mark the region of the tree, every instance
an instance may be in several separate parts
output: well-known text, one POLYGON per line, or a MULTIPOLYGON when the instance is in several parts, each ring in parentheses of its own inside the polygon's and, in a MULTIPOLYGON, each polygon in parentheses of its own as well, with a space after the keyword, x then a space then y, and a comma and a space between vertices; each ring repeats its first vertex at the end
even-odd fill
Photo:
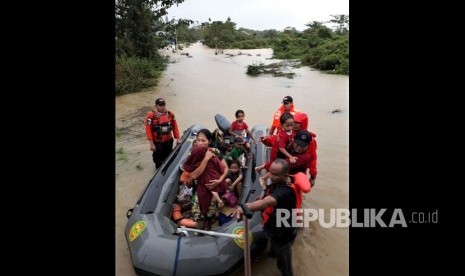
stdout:
POLYGON ((174 17, 171 21, 167 22, 165 29, 170 35, 171 37, 175 42, 175 49, 177 49, 178 43, 178 39, 181 41, 189 41, 188 37, 187 39, 188 33, 187 28, 195 21, 188 19, 179 19, 175 20, 174 17))
POLYGON ((334 18, 328 21, 331 23, 338 24, 338 28, 337 26, 336 31, 339 35, 348 31, 349 23, 349 15, 341 14, 339 15, 330 15, 334 18))
POLYGON ((324 26, 323 23, 324 22, 318 21, 313 21, 304 25, 311 29, 315 29, 320 28, 324 26))
POLYGON ((182 3, 185 0, 116 0, 115 11, 115 19, 116 51, 117 55, 137 56, 143 58, 152 58, 158 54, 156 52, 158 44, 155 34, 155 22, 159 21, 163 16, 167 14, 167 9, 173 5, 182 3))

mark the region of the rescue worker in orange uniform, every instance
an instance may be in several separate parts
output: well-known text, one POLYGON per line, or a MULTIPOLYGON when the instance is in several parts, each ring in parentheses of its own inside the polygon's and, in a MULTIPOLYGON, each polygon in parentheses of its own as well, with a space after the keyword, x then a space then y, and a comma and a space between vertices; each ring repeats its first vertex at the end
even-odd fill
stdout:
POLYGON ((269 136, 274 135, 275 129, 277 129, 280 125, 280 117, 285 113, 289 113, 293 115, 300 111, 296 109, 293 104, 293 98, 290 96, 285 96, 282 101, 282 103, 279 108, 275 111, 272 124, 269 131, 269 136))
MULTIPOLYGON (((317 156, 316 149, 317 151, 316 134, 314 133, 309 131, 312 137, 311 141, 308 147, 308 152, 310 155, 310 160, 311 160, 310 164, 308 168, 310 173, 310 180, 312 188, 315 184, 317 173, 317 156)), ((297 132, 301 130, 308 130, 308 117, 307 113, 303 112, 299 112, 295 114, 294 119, 294 126, 293 130, 297 132)))
POLYGON ((166 102, 164 98, 157 98, 155 102, 155 110, 150 111, 147 115, 145 120, 146 136, 150 144, 150 150, 153 152, 152 157, 157 169, 161 166, 163 162, 173 150, 174 138, 178 144, 180 141, 180 137, 177 122, 174 113, 166 109, 166 102))

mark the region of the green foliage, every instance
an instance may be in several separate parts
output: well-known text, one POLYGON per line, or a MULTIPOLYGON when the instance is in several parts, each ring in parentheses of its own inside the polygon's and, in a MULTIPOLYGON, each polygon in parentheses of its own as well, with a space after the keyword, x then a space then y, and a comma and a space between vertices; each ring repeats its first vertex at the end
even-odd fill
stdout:
POLYGON ((118 156, 118 158, 117 159, 121 161, 125 161, 126 163, 127 159, 126 154, 123 148, 121 148, 123 147, 119 148, 117 152, 116 152, 118 156))
MULTIPOLYGON (((236 24, 228 17, 226 21, 209 21, 190 28, 193 21, 188 19, 162 20, 162 16, 167 14, 167 9, 173 5, 184 2, 184 0, 116 0, 116 27, 115 31, 116 59, 116 95, 138 91, 156 84, 157 78, 166 67, 167 60, 159 55, 157 50, 171 42, 186 43, 192 43, 201 39, 203 43, 212 48, 221 49, 236 48, 241 49, 272 48, 274 58, 302 60, 302 64, 333 73, 344 74, 349 74, 348 26, 349 20, 349 15, 332 15, 333 19, 327 22, 337 24, 336 31, 332 30, 319 21, 312 21, 305 26, 310 27, 301 33, 293 27, 289 27, 282 31, 270 30, 258 31, 242 28, 236 31, 236 24), (165 31, 164 36, 155 35, 158 31, 165 31)), ((283 76, 292 77, 289 73, 274 72, 261 64, 248 66, 247 74, 253 76, 263 73, 272 73, 276 76, 283 76)))
POLYGON ((340 63, 336 65, 334 74, 335 73, 340 74, 349 74, 349 58, 342 58, 340 61, 340 63))
POLYGON ((273 54, 274 58, 283 59, 301 59, 306 52, 308 47, 308 42, 303 38, 290 33, 280 35, 277 39, 273 40, 272 44, 273 54))
POLYGON ((310 29, 308 30, 316 29, 320 28, 324 26, 323 23, 324 22, 318 21, 313 21, 311 22, 306 24, 306 26, 310 29))
POLYGON ((335 70, 337 64, 339 64, 339 57, 335 54, 330 54, 328 55, 322 56, 314 66, 322 70, 335 70))
MULTIPOLYGON (((237 48, 242 49, 265 48, 271 47, 273 50, 273 57, 279 59, 287 59, 300 60, 302 64, 332 73, 343 74, 349 74, 349 45, 348 41, 349 33, 349 15, 332 15, 333 18, 327 22, 313 21, 305 25, 310 28, 300 32, 291 26, 280 32, 275 30, 256 31, 243 28, 235 29, 236 24, 229 18, 224 22, 218 21, 201 23, 200 28, 204 44, 212 48, 237 48), (338 24, 334 31, 323 24, 329 23, 338 24)), ((246 74, 256 76, 262 73, 269 73, 268 69, 259 64, 248 65, 246 74)), ((292 77, 288 73, 272 73, 276 76, 284 75, 288 77, 292 77)))
POLYGON ((246 74, 252 76, 257 76, 263 73, 264 64, 263 63, 259 63, 259 64, 248 65, 247 69, 246 74))
POLYGON ((337 14, 339 15, 332 15, 330 16, 334 18, 328 21, 331 23, 337 24, 336 31, 337 34, 343 34, 348 32, 349 22, 349 15, 341 14, 337 14))
POLYGON ((232 48, 245 49, 265 48, 270 47, 268 39, 259 34, 259 32, 242 28, 236 31, 236 23, 232 22, 229 17, 226 22, 217 21, 211 22, 203 22, 200 27, 203 43, 212 48, 219 49, 228 49, 232 48))
MULTIPOLYGON (((321 24, 321 22, 314 21, 306 25, 310 27, 301 33, 290 28, 274 36, 271 40, 274 58, 285 59, 297 59, 301 60, 303 65, 311 66, 317 69, 339 74, 349 74, 349 55, 348 30, 342 27, 343 31, 338 30, 334 32, 329 28, 321 24)), ((348 16, 342 18, 348 20, 348 16)))
POLYGON ((200 28, 196 27, 192 28, 190 28, 186 25, 184 24, 179 26, 176 30, 178 43, 193 43, 197 41, 201 40, 201 35, 200 28))
POLYGON ((272 63, 267 65, 263 65, 265 64, 261 62, 257 64, 255 63, 252 65, 248 65, 246 74, 247 74, 251 76, 257 76, 264 73, 265 74, 273 74, 274 77, 286 77, 292 79, 295 74, 296 73, 288 72, 282 72, 281 69, 282 67, 287 65, 287 63, 286 62, 276 63, 272 63))
POLYGON ((166 61, 158 54, 157 50, 165 45, 166 41, 155 34, 161 26, 160 21, 161 17, 167 14, 167 9, 173 5, 184 2, 184 0, 116 0, 115 7, 115 34, 116 72, 115 79, 116 95, 137 91, 143 88, 148 87, 156 83, 155 78, 161 74, 158 72, 166 67, 166 61))
POLYGON ((142 90, 143 89, 152 86, 156 84, 156 79, 166 67, 167 60, 158 55, 156 59, 152 58, 151 60, 145 58, 131 57, 116 57, 115 76, 115 87, 116 95, 119 95, 142 90))
POLYGON ((333 39, 329 40, 325 40, 318 46, 309 50, 308 54, 303 58, 302 63, 316 68, 321 70, 330 71, 334 73, 343 74, 349 74, 349 45, 348 36, 338 36, 333 39))

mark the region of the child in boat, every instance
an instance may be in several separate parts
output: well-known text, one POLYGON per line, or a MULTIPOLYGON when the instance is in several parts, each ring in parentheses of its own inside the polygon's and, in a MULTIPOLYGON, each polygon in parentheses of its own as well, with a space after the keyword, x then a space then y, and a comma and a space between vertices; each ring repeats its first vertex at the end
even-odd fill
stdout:
POLYGON ((247 125, 244 120, 245 116, 245 114, 243 110, 237 110, 235 113, 236 121, 232 121, 229 132, 233 137, 239 137, 243 138, 247 152, 250 152, 250 147, 249 138, 253 140, 255 140, 254 139, 247 125))
POLYGON ((277 158, 288 158, 291 164, 296 162, 296 158, 290 154, 287 149, 291 149, 292 142, 296 134, 293 130, 294 122, 294 118, 292 114, 288 113, 284 113, 280 119, 281 126, 277 134, 277 141, 278 151, 274 159, 269 158, 271 163, 277 158))
POLYGON ((225 181, 227 183, 229 191, 234 192, 236 196, 236 197, 240 197, 242 193, 242 181, 243 177, 242 173, 241 166, 238 160, 232 160, 230 165, 229 168, 228 174, 225 181))
MULTIPOLYGON (((292 114, 288 113, 284 113, 280 118, 280 127, 277 134, 275 139, 268 139, 271 144, 272 150, 271 148, 269 164, 271 164, 277 157, 284 159, 288 158, 290 164, 294 164, 297 160, 296 157, 291 155, 287 149, 292 149, 293 140, 297 132, 293 130, 294 124, 294 118, 292 114)), ((264 170, 266 162, 261 165, 256 167, 255 170, 260 173, 263 168, 264 170)), ((269 177, 269 172, 263 176, 263 180, 266 184, 266 181, 269 177)))
POLYGON ((234 139, 234 146, 231 152, 227 155, 225 159, 228 165, 229 167, 234 159, 240 162, 240 157, 247 154, 247 152, 245 148, 245 143, 242 137, 238 136, 237 135, 234 139))

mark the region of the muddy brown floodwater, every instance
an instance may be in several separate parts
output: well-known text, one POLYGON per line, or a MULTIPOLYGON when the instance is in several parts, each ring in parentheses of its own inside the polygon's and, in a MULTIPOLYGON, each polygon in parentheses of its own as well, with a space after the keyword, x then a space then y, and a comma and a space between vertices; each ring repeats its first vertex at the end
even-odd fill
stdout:
MULTIPOLYGON (((212 130, 216 127, 213 116, 219 112, 232 121, 236 110, 242 108, 245 112, 245 120, 250 127, 260 124, 270 125, 273 113, 279 105, 284 96, 291 95, 297 108, 308 113, 310 121, 309 129, 317 134, 318 174, 315 187, 304 197, 303 208, 323 209, 328 223, 330 209, 339 208, 348 208, 349 176, 349 77, 322 73, 308 67, 294 68, 285 68, 283 72, 294 72, 295 76, 291 79, 266 75, 251 77, 245 74, 248 65, 262 63, 268 64, 281 61, 271 59, 272 49, 238 50, 225 50, 223 54, 215 55, 215 51, 197 43, 175 53, 163 50, 163 55, 170 55, 174 62, 169 64, 158 85, 150 90, 116 97, 116 144, 115 153, 116 181, 115 228, 116 238, 115 245, 116 276, 135 276, 124 234, 124 228, 127 221, 125 214, 128 209, 132 208, 154 173, 154 168, 148 143, 145 137, 144 120, 146 113, 153 107, 156 97, 164 97, 167 102, 167 108, 176 115, 181 132, 193 124, 198 123, 212 130)), ((323 227, 317 222, 311 222, 308 228, 301 231, 292 248, 294 273, 297 276, 349 275, 349 229, 345 227, 323 227)), ((267 257, 265 252, 252 262, 252 275, 257 276, 280 276, 274 259, 267 257)), ((243 270, 239 270, 233 276, 244 275, 243 270)))

